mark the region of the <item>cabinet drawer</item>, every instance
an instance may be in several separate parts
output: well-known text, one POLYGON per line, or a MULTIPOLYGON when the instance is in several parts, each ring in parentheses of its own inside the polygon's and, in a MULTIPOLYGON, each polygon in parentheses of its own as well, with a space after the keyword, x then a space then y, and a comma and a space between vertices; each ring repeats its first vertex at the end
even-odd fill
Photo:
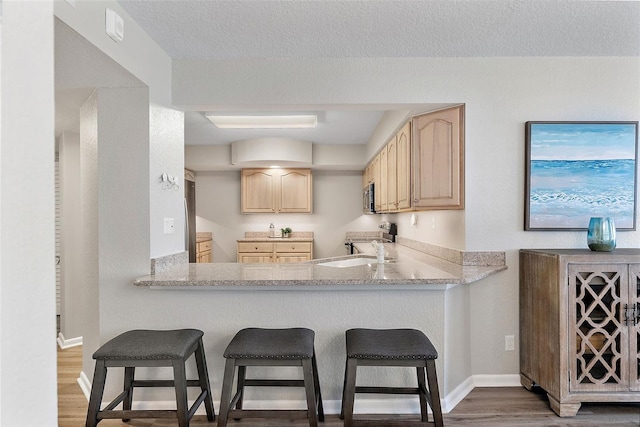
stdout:
POLYGON ((311 242, 277 242, 276 245, 276 252, 281 253, 311 253, 311 242))
POLYGON ((208 241, 198 242, 197 245, 197 250, 198 252, 202 252, 206 251, 211 250, 212 241, 210 240, 208 241))
POLYGON ((256 253, 273 252, 273 243, 267 242, 238 242, 238 252, 245 253, 256 253))

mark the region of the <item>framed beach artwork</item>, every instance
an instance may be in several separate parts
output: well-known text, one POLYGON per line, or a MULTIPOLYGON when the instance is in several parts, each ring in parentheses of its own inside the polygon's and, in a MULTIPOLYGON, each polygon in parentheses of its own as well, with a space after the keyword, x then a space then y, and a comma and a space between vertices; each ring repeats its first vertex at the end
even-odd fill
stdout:
POLYGON ((590 217, 612 217, 617 230, 635 230, 637 141, 638 137, 638 122, 526 122, 526 183, 525 206, 525 230, 587 230, 590 217))

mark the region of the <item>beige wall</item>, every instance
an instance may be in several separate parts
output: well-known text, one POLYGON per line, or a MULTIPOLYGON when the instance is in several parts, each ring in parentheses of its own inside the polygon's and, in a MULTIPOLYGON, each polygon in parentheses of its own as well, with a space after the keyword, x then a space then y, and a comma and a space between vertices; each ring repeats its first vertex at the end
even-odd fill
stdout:
POLYGON ((362 178, 360 171, 317 171, 313 170, 313 214, 240 214, 240 171, 197 172, 196 177, 196 227, 198 231, 213 231, 213 262, 236 262, 236 240, 243 237, 245 231, 268 231, 269 224, 273 222, 276 228, 290 227, 295 231, 311 231, 315 232, 314 247, 314 259, 347 254, 344 241, 346 231, 376 230, 381 218, 375 215, 362 215, 361 200, 362 178))

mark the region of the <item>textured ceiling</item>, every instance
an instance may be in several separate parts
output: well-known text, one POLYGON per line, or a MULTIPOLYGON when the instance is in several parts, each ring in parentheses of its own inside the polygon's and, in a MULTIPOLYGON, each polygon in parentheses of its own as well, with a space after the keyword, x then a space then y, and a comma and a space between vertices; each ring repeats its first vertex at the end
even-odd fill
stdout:
POLYGON ((119 0, 120 5, 174 59, 211 59, 285 57, 405 57, 532 56, 624 56, 640 54, 640 1, 537 0, 366 0, 211 0, 207 1, 119 0))

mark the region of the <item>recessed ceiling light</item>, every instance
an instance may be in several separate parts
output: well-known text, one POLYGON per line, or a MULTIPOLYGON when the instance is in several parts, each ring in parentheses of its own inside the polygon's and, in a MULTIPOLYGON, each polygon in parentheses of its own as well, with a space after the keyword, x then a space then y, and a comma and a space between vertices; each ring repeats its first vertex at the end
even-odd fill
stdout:
POLYGON ((300 128, 315 128, 317 124, 317 119, 316 115, 289 115, 267 116, 211 115, 206 115, 207 118, 219 128, 224 129, 245 129, 249 128, 264 129, 280 129, 287 128, 291 129, 300 128))

